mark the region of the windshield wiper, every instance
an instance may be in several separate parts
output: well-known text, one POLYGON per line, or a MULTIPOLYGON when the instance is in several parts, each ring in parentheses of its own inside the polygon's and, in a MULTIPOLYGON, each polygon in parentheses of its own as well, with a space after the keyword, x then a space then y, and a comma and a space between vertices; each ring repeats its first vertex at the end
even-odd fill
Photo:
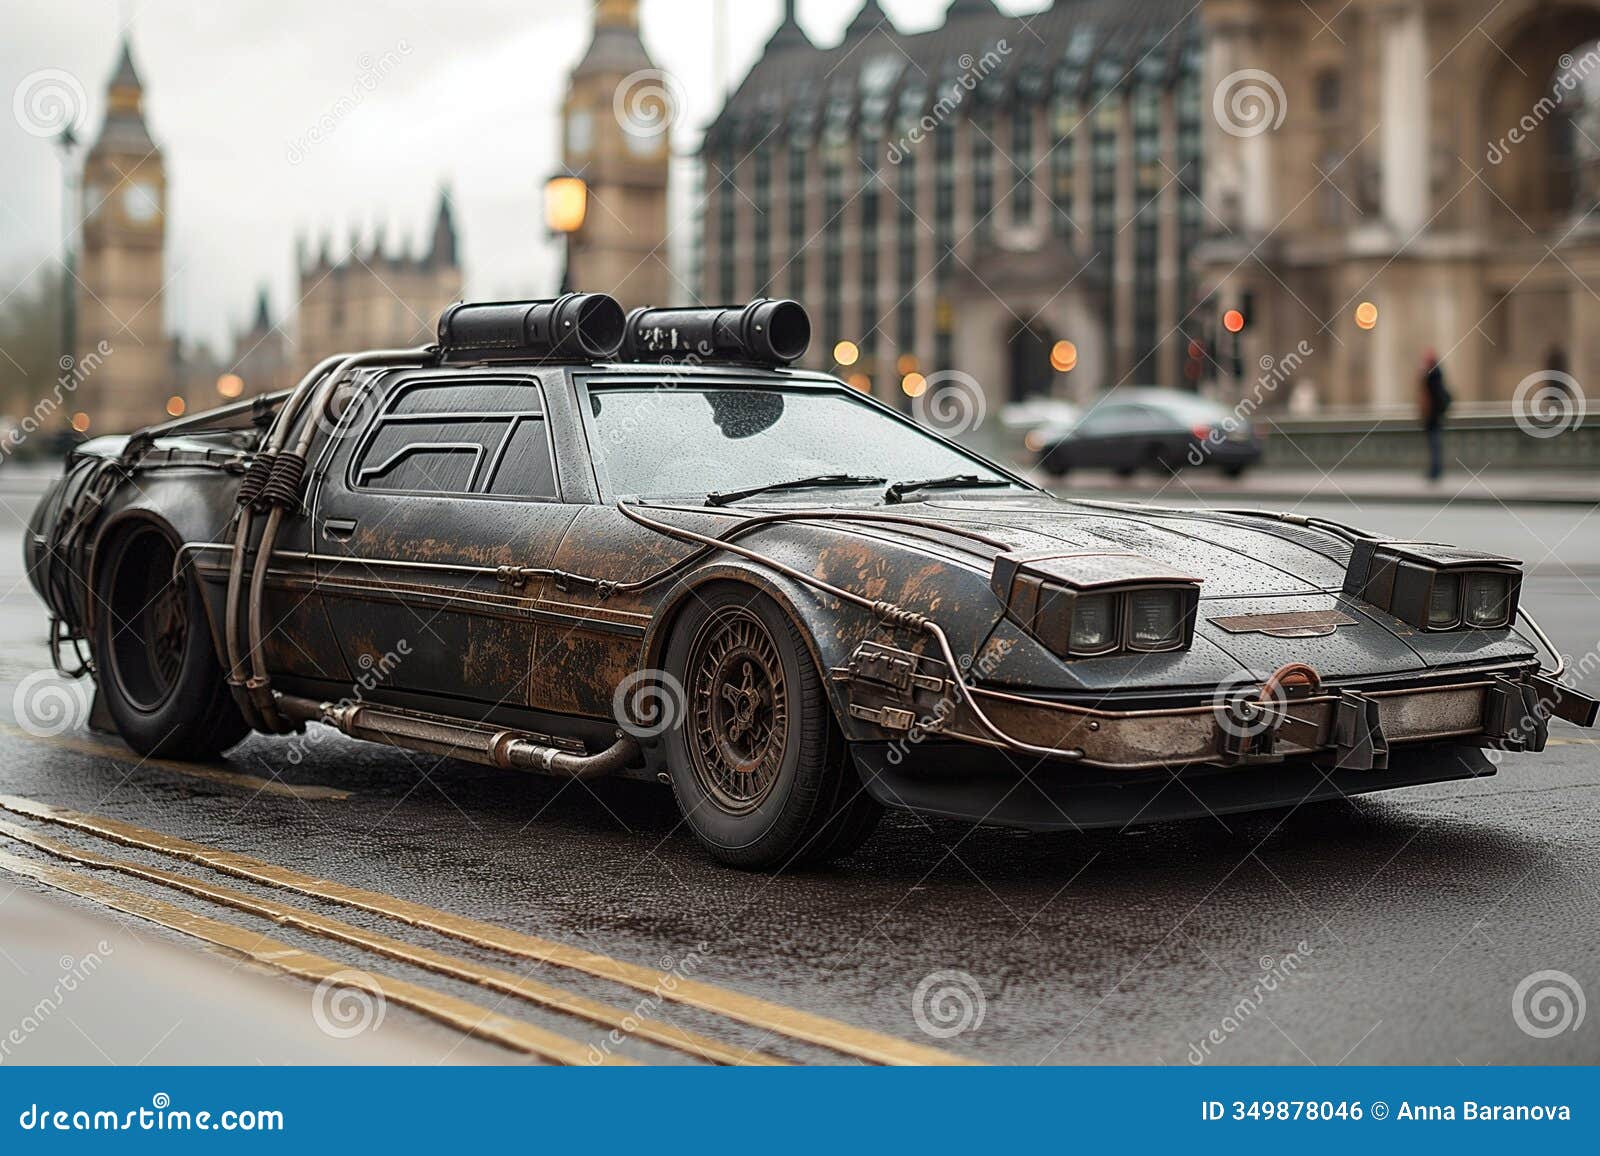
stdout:
POLYGON ((884 495, 884 501, 891 504, 901 502, 906 494, 929 489, 945 489, 1012 486, 1013 482, 1002 478, 982 478, 973 474, 960 474, 921 480, 898 481, 890 485, 884 495))
POLYGON ((719 506, 764 493, 797 489, 835 487, 859 487, 883 484, 887 479, 882 477, 850 474, 821 474, 808 477, 734 490, 707 493, 705 505, 719 506))

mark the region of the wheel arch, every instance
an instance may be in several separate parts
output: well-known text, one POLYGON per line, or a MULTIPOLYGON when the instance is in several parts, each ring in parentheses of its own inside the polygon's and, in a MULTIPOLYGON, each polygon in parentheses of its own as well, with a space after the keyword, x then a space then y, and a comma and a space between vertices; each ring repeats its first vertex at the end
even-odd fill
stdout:
POLYGON ((706 566, 681 579, 667 592, 646 634, 644 649, 644 668, 662 670, 669 641, 690 600, 707 586, 732 585, 749 587, 770 598, 798 627, 825 688, 836 721, 845 722, 844 703, 828 673, 848 660, 862 631, 849 629, 841 614, 852 620, 860 613, 853 607, 834 608, 823 604, 820 596, 805 585, 748 563, 733 561, 706 566))
MULTIPOLYGON (((104 520, 97 530, 88 554, 86 570, 88 596, 86 609, 88 620, 84 625, 91 635, 97 624, 99 609, 99 586, 111 546, 123 535, 142 525, 154 526, 165 534, 178 554, 178 569, 183 571, 187 563, 181 551, 189 539, 160 512, 146 505, 131 505, 116 511, 104 520)), ((205 611, 207 633, 220 663, 225 661, 226 657, 221 634, 213 617, 211 600, 205 597, 202 589, 200 602, 205 611)))

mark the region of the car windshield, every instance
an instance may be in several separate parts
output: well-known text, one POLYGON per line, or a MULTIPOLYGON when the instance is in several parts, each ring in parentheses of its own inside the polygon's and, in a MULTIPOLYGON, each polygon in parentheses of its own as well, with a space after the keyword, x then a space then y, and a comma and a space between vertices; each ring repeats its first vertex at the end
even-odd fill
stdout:
MULTIPOLYGON (((991 483, 1004 476, 983 462, 866 403, 851 391, 767 387, 691 389, 679 384, 671 388, 603 387, 590 389, 594 452, 614 495, 696 495, 771 485, 819 475, 851 474, 900 481, 966 474, 991 483)), ((882 498, 883 484, 862 485, 874 502, 882 498)), ((825 491, 834 501, 842 494, 838 487, 825 491)))

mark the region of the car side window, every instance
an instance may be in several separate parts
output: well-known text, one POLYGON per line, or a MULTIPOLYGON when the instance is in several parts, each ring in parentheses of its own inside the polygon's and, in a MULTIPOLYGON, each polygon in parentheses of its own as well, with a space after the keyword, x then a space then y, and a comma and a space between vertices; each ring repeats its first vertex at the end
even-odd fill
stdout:
POLYGON ((398 492, 486 496, 550 501, 558 496, 555 469, 540 396, 532 381, 456 383, 419 381, 401 385, 374 421, 352 463, 351 484, 358 489, 398 492))

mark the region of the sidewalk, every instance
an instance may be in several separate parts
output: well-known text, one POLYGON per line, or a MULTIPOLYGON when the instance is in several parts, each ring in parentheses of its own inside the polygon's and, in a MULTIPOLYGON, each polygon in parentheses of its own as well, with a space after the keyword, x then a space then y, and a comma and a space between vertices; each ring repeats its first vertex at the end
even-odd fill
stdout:
POLYGON ((1344 498, 1359 502, 1423 503, 1432 505, 1458 503, 1600 505, 1600 471, 1589 473, 1528 471, 1483 473, 1475 476, 1463 471, 1448 473, 1437 483, 1409 471, 1343 470, 1330 475, 1307 471, 1256 469, 1237 480, 1229 480, 1213 470, 1184 470, 1171 479, 1142 473, 1126 479, 1101 471, 1076 471, 1058 482, 1031 472, 1028 476, 1062 494, 1073 496, 1132 496, 1181 502, 1187 499, 1202 499, 1210 503, 1326 501, 1344 498))

